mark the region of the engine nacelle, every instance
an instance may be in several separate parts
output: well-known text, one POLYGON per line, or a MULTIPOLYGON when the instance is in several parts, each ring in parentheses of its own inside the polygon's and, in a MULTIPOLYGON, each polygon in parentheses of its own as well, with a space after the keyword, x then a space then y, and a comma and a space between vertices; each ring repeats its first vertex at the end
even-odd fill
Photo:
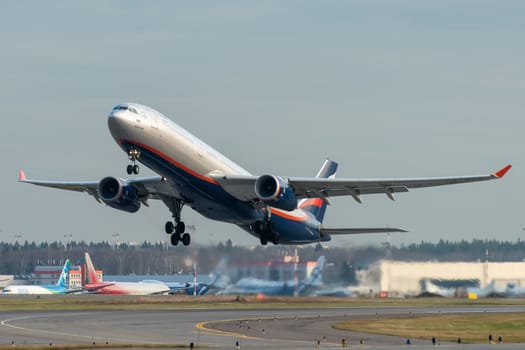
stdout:
POLYGON ((134 187, 125 184, 120 180, 113 177, 106 177, 99 182, 98 189, 98 195, 105 204, 116 209, 128 212, 133 213, 139 210, 141 205, 137 191, 134 187))
POLYGON ((295 194, 293 188, 289 186, 287 182, 281 178, 273 175, 262 175, 256 180, 255 187, 255 192, 258 198, 269 205, 283 210, 292 211, 297 208, 298 202, 295 194))

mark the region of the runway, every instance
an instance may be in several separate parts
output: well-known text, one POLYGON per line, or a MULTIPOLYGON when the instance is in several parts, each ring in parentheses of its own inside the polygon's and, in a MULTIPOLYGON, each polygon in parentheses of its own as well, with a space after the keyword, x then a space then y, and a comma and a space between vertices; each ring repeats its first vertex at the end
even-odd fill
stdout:
MULTIPOLYGON (((402 307, 382 308, 360 307, 356 308, 283 310, 207 310, 75 311, 42 311, 36 312, 24 311, 2 312, 0 323, 0 345, 17 344, 106 344, 164 344, 168 347, 177 344, 188 346, 192 341, 198 347, 222 349, 234 349, 237 341, 243 349, 296 349, 315 348, 318 341, 321 349, 340 348, 343 338, 351 348, 384 349, 395 349, 406 348, 405 338, 339 331, 331 328, 332 323, 351 318, 377 318, 402 315, 453 313, 518 312, 524 312, 523 307, 499 307, 460 307, 436 309, 432 308, 408 308, 402 307)), ((446 342, 446 335, 436 334, 440 346, 477 349, 494 348, 494 345, 459 345, 452 342, 446 342)), ((433 348, 430 340, 411 339, 418 348, 433 348)), ((497 344, 498 349, 525 349, 523 344, 497 344)))

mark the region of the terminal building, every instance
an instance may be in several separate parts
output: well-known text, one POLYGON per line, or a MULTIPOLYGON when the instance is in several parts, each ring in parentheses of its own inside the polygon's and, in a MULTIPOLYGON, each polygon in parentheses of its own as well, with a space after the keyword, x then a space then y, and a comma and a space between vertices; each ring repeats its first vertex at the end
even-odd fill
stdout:
MULTIPOLYGON (((17 284, 51 285, 56 284, 63 268, 63 264, 59 266, 36 266, 29 279, 21 281, 17 284)), ((70 265, 68 280, 69 284, 69 288, 78 288, 82 286, 82 281, 86 279, 84 278, 86 269, 84 264, 80 265, 70 265)), ((103 270, 96 270, 97 275, 100 280, 102 280, 103 274, 103 270)))

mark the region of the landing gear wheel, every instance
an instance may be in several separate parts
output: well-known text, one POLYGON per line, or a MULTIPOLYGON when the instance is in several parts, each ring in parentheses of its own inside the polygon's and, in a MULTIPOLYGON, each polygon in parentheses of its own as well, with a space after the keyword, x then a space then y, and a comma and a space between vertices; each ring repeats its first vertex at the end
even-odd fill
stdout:
POLYGON ((188 233, 184 233, 182 236, 182 242, 184 246, 188 246, 190 243, 190 235, 188 233))
POLYGON ((132 163, 127 166, 126 170, 129 175, 133 174, 137 175, 138 174, 140 169, 136 162, 140 157, 140 151, 134 148, 132 148, 128 151, 128 155, 129 161, 130 159, 132 163))
POLYGON ((260 221, 257 221, 254 226, 255 231, 258 233, 263 234, 265 230, 265 227, 264 222, 260 221))
POLYGON ((260 239, 260 243, 263 245, 267 245, 268 241, 268 240, 265 236, 261 236, 260 239))
POLYGON ((170 238, 171 243, 173 246, 177 246, 180 240, 180 235, 178 234, 172 234, 170 238))
POLYGON ((185 233, 184 232, 185 230, 185 226, 184 222, 180 221, 176 223, 175 232, 179 234, 185 233))
POLYGON ((184 200, 173 197, 171 197, 170 200, 165 200, 166 205, 169 207, 173 215, 173 221, 166 222, 165 227, 166 233, 171 234, 170 240, 172 245, 177 246, 180 240, 186 246, 190 244, 190 236, 188 233, 184 233, 186 229, 186 227, 183 221, 181 221, 181 212, 183 207, 185 203, 184 200))
POLYGON ((167 223, 166 221, 165 228, 165 232, 168 234, 172 234, 174 231, 174 226, 173 222, 169 221, 167 223))

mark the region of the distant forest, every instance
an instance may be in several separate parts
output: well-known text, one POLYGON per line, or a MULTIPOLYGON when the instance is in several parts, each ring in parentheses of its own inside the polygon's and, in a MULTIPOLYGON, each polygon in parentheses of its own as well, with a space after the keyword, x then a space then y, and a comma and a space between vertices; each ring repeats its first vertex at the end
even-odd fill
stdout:
MULTIPOLYGON (((226 257, 232 264, 239 262, 266 262, 287 255, 294 255, 295 246, 259 246, 254 248, 233 245, 230 240, 214 246, 201 246, 195 243, 188 247, 173 247, 160 243, 145 242, 139 245, 120 244, 116 246, 108 242, 91 243, 81 242, 54 242, 37 244, 33 242, 15 243, 0 242, 0 274, 21 276, 30 275, 36 265, 62 265, 67 257, 75 264, 82 264, 84 259, 84 252, 89 252, 96 268, 103 269, 105 275, 148 275, 191 274, 194 268, 201 274, 206 274, 212 271, 222 257, 226 257)), ((389 247, 386 242, 383 246, 342 248, 336 247, 325 249, 318 245, 297 246, 299 261, 315 260, 320 255, 326 255, 325 281, 353 281, 355 270, 364 268, 380 259, 389 259, 407 261, 519 261, 525 260, 525 241, 519 240, 515 242, 488 240, 475 240, 470 241, 428 243, 424 242, 414 244, 389 247)))

